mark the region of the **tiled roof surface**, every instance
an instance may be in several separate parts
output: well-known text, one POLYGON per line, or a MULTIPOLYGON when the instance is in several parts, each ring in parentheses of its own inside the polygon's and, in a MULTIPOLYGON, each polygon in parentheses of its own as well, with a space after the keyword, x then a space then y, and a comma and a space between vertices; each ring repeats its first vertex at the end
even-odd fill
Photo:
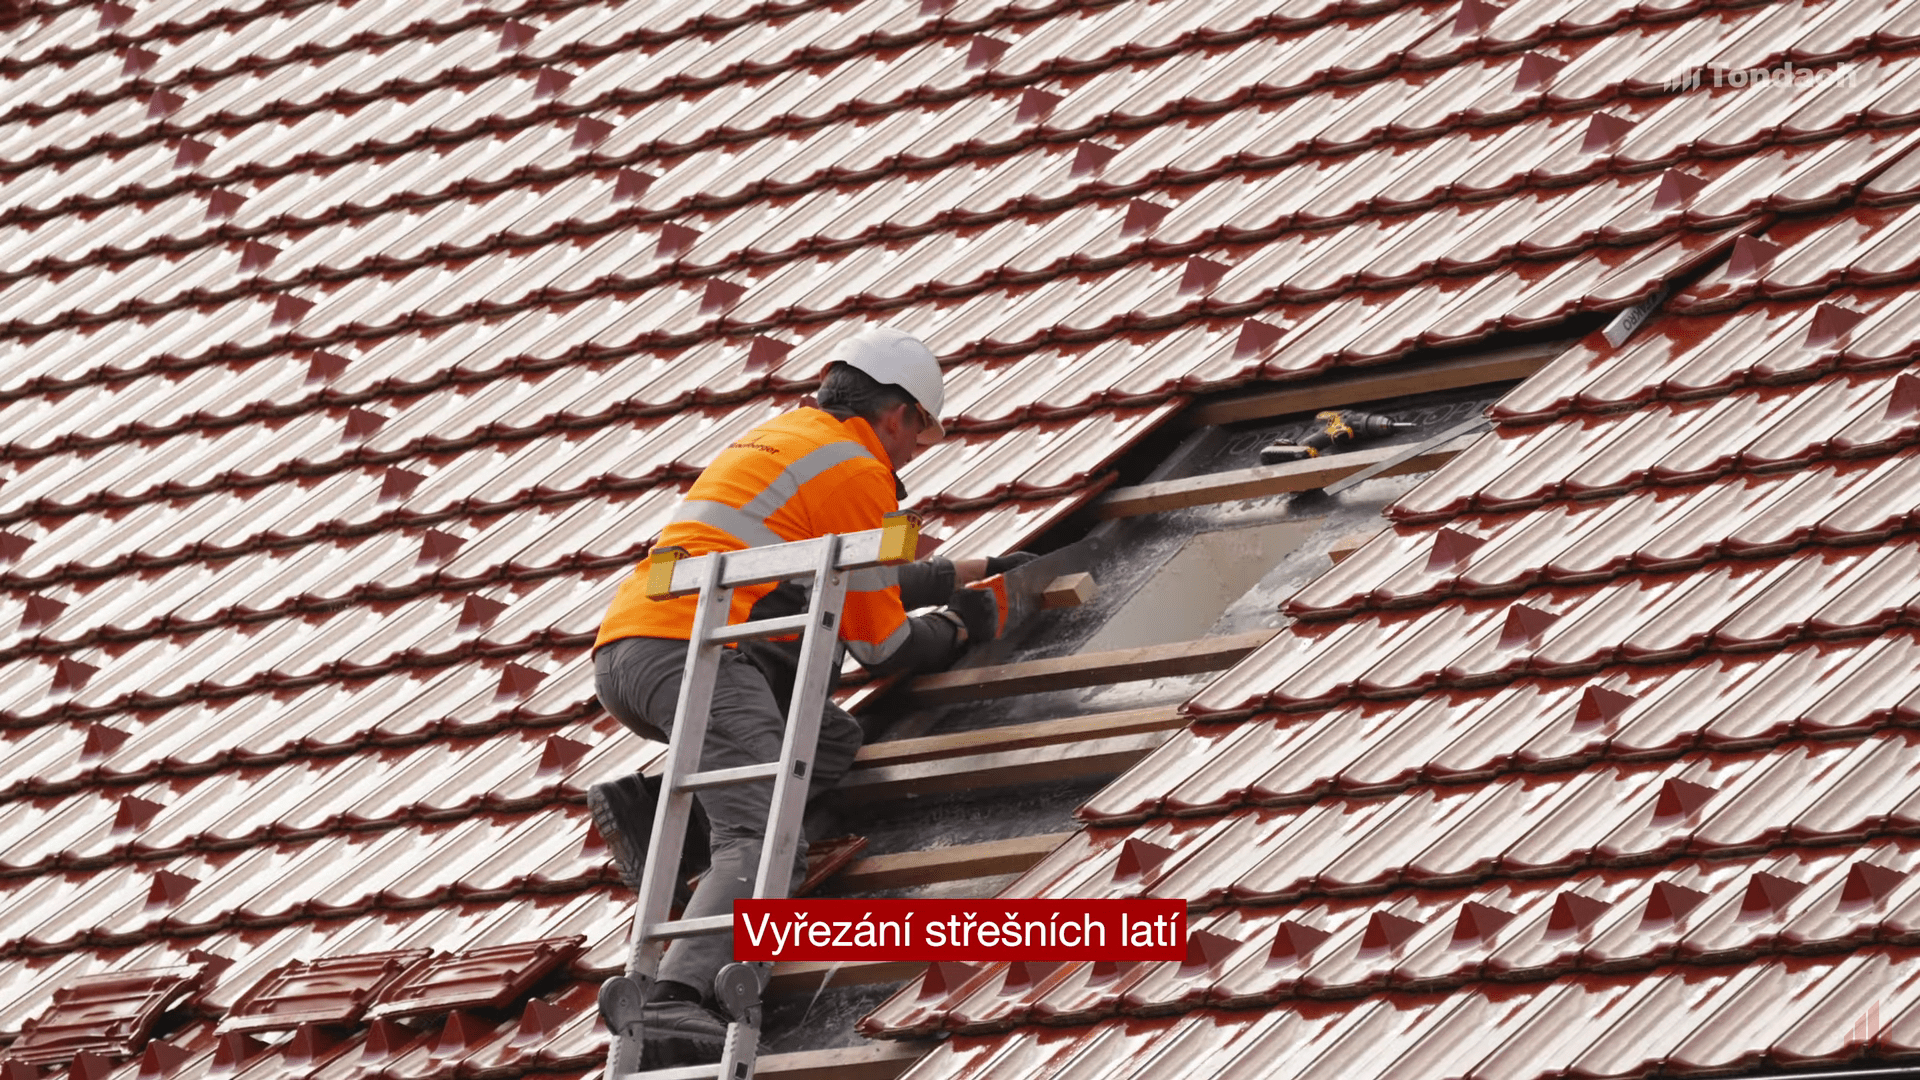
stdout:
MULTIPOLYGON (((917 1075, 1045 1075, 1072 1058, 1341 1074, 1501 1031, 1500 1074, 1631 1071, 1623 1045, 1686 1062, 1829 1056, 1866 1003, 1902 1018, 1915 961, 1901 949, 1907 797, 1912 545, 1904 535, 1915 391, 1894 370, 1920 341, 1911 203, 1920 193, 1920 16, 1901 2, 1275 3, 877 2, 151 2, 19 4, 0 61, 0 1043, 36 1046, 96 993, 132 1025, 124 1041, 78 1044, 86 1080, 320 1069, 335 1077, 584 1075, 601 1057, 591 987, 620 963, 630 898, 587 838, 583 786, 649 756, 593 704, 584 654, 609 592, 716 446, 805 393, 829 344, 869 321, 916 330, 948 358, 950 438, 905 475, 955 554, 1010 550, 1109 485, 1116 457, 1199 392, 1400 359, 1626 307, 1671 278, 1720 263, 1625 349, 1577 348, 1501 403, 1498 431, 1395 508, 1401 523, 1294 602, 1298 624, 1195 701, 1199 723, 1085 808, 1092 827, 1018 887, 1105 894, 1130 836, 1173 852, 1127 888, 1194 897, 1211 940, 1190 970, 1022 972, 882 1009, 877 1032, 1068 1024, 948 1044, 917 1075), (1688 68, 1851 62, 1853 82, 1793 92, 1661 88, 1688 68), (268 1053, 240 1017, 280 987, 320 1025, 268 1053), (1723 1018, 1762 992, 1798 1003, 1761 1045, 1723 1018), (1563 1017, 1639 1016, 1672 1038, 1582 1040, 1563 1017), (348 962, 358 994, 300 998, 302 964, 348 962), (576 981, 554 1000, 524 997, 533 955, 576 981), (1451 565, 1428 565, 1441 529, 1487 541, 1451 565), (153 1012, 185 994, 185 1023, 144 1044, 153 1012), (1562 905, 1592 936, 1547 936, 1562 905), (1781 911, 1741 918, 1753 890, 1781 911)), ((1889 1053, 1920 1041, 1897 1022, 1876 1037, 1889 1053)))
MULTIPOLYGON (((1593 210, 1560 218, 1599 237, 1634 233, 1636 213, 1736 192, 1749 213, 1723 258, 1619 348, 1594 333, 1493 406, 1494 431, 1389 507, 1386 530, 1285 603, 1291 626, 1187 703, 1195 723, 1080 809, 1085 831, 1009 889, 1018 895, 1187 897, 1196 940, 1185 963, 984 968, 948 994, 902 993, 864 1023, 875 1034, 959 1032, 910 1074, 917 1080, 969 1077, 1297 1076, 1382 1077, 1678 1074, 1920 1053, 1920 953, 1914 952, 1920 744, 1909 729, 1920 712, 1920 548, 1914 535, 1920 378, 1903 370, 1920 346, 1911 121, 1884 111, 1909 59, 1875 46, 1860 55, 1862 81, 1821 101, 1773 88, 1606 101, 1604 111, 1638 119, 1614 167, 1648 131, 1711 160, 1638 176, 1638 202, 1609 203, 1611 178, 1484 203, 1488 214, 1546 197, 1593 210), (1779 193, 1814 176, 1848 195, 1782 201, 1779 193), (1841 182, 1840 160, 1899 162, 1841 182), (1696 192, 1660 188, 1682 171, 1709 182, 1696 192), (1849 129, 1803 127, 1817 114, 1849 129)), ((1736 66, 1729 54, 1829 61, 1849 53, 1813 7, 1781 3, 1639 24, 1567 47, 1585 57, 1608 51, 1630 90, 1638 57, 1736 66)), ((1856 41, 1871 37, 1864 5, 1845 18, 1856 41)), ((1578 252, 1569 273, 1601 274, 1596 252, 1578 252)), ((1578 57, 1555 77, 1555 93, 1583 68, 1578 57)), ((1469 128, 1484 144, 1515 128, 1469 128)))

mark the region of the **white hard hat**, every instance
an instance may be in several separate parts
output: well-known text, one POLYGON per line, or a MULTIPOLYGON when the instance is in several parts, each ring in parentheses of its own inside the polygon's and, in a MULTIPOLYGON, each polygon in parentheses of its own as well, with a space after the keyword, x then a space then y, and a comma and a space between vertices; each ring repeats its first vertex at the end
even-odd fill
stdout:
POLYGON ((919 440, 922 444, 932 443, 945 435, 945 430, 939 419, 944 397, 942 371, 932 351, 916 337, 899 330, 879 327, 864 330, 838 344, 830 357, 830 362, 845 363, 883 384, 896 385, 907 392, 933 420, 931 428, 922 430, 919 440))

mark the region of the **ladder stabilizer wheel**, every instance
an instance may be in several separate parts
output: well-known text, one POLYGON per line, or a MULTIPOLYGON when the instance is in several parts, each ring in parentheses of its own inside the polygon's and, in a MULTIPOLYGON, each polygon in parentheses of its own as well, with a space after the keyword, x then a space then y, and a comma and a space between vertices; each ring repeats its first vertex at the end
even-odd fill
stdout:
POLYGON ((715 977, 714 988, 716 1000, 734 1021, 748 1021, 750 1011, 757 1011, 761 998, 761 980, 753 965, 737 961, 725 965, 715 977))

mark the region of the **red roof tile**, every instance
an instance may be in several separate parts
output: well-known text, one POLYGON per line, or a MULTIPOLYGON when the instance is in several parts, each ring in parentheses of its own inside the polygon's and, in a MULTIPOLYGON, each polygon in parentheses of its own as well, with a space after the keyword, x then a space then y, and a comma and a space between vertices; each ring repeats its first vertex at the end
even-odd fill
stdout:
POLYGON ((203 980, 203 968, 183 965, 84 977, 60 986, 54 993, 51 1008, 28 1023, 26 1032, 8 1047, 8 1059, 33 1065, 62 1064, 80 1054, 94 1054, 104 1059, 123 1060, 138 1053, 159 1016, 191 996, 203 980))
POLYGON ((0 384, 0 928, 0 1037, 91 976, 228 956, 178 1043, 182 1076, 257 1052, 206 1029, 288 964, 397 951, 467 956, 491 996, 447 991, 418 1038, 389 1024, 323 1049, 355 1076, 586 1074, 604 1042, 581 987, 619 965, 627 912, 577 805, 585 782, 632 754, 590 695, 582 657, 606 593, 716 446, 808 390, 827 347, 863 322, 921 331, 948 357, 950 439, 905 477, 956 554, 1008 550, 1067 516, 1194 393, 1387 361, 1618 311, 1677 281, 1670 307, 1617 349, 1592 336, 1495 406, 1496 432, 1393 507, 1394 527, 1288 602, 1295 624, 1192 701, 1199 720, 1081 810, 1092 827, 1013 887, 1040 895, 1147 891, 1196 901, 1194 963, 985 972, 874 1014, 872 1031, 1015 1032, 943 1043, 915 1075, 955 1075, 1005 1048, 1008 1075, 1170 1073, 1533 1075, 1754 1067, 1913 1049, 1907 882, 1913 680, 1910 357, 1913 347, 1914 19, 1903 5, 1349 4, 993 5, 575 4, 534 8, 96 4, 31 12, 0 62, 0 280, 10 318, 0 384), (478 957, 576 935, 587 943, 553 1004, 478 957), (1712 86, 1712 73, 1781 63, 1854 65, 1854 82, 1775 94, 1712 86))
MULTIPOLYGON (((866 1021, 873 1032, 993 1031, 1034 1018, 1094 1025, 1073 1036, 1087 1051, 1146 1028, 1117 1014, 1197 1010, 1211 1003, 1264 1006, 1257 1022, 1194 1011, 1159 1039, 1185 1063, 1238 1061, 1291 1075, 1353 1056, 1277 1056, 1252 1036, 1236 1050, 1204 1051, 1195 1033, 1217 1023, 1300 1024, 1287 999, 1403 988, 1429 992, 1398 1043, 1368 1023, 1391 998, 1325 1012, 1370 1041, 1369 1074, 1396 1075, 1396 1059, 1431 1075, 1441 1045, 1481 1074, 1745 1067, 1847 1056, 1847 1043, 1752 1040, 1746 1011, 1804 981, 1810 996, 1784 1019, 1865 1008, 1843 990, 1857 962, 1906 962, 1904 953, 1852 952, 1876 933, 1833 915, 1903 881, 1846 845, 1905 825, 1907 736, 1874 729, 1896 717, 1912 687, 1904 511, 1879 492, 1908 466, 1900 373, 1801 368, 1781 390, 1735 380, 1668 398, 1687 352, 1706 339, 1722 363, 1764 354, 1764 347, 1715 338, 1785 315, 1782 349, 1842 347, 1859 319, 1841 326, 1815 295, 1791 306, 1741 308, 1697 334, 1688 313, 1660 319, 1615 361, 1598 343, 1575 350, 1496 408, 1502 429, 1392 508, 1402 521, 1289 602, 1300 622, 1197 697, 1189 707, 1202 719, 1278 705, 1296 712, 1183 731, 1081 811, 1090 822, 1146 821, 1090 851, 1072 842, 1010 889, 1016 894, 1102 895, 1102 871, 1058 875, 1150 841, 1174 869, 1151 888, 1210 908, 1189 930, 1217 940, 1266 940, 1241 966, 1260 980, 1187 988, 1187 971, 1049 977, 1050 992, 1013 994, 990 975, 946 1003, 894 1001, 866 1021), (1636 971, 1609 992, 1642 1002, 1571 1043, 1537 1046, 1535 1020, 1489 1031, 1478 1021, 1481 964, 1547 1011, 1559 987, 1607 985, 1599 972, 1636 971), (1599 401, 1563 389, 1582 371, 1636 377, 1638 413, 1591 415, 1599 401), (1360 956, 1247 927, 1251 918, 1323 935, 1334 903, 1360 956), (1555 920, 1587 929, 1570 952, 1530 944, 1555 920), (1312 966, 1277 983, 1270 957, 1310 951, 1312 966), (1823 953, 1819 959, 1751 961, 1786 948, 1823 953), (1351 696, 1417 695, 1412 702, 1338 703, 1351 696), (1461 940, 1499 949, 1486 959, 1457 955, 1461 940), (1473 1015, 1473 1039, 1453 1038, 1446 1023, 1473 1015), (1162 814, 1201 815, 1170 836, 1162 814), (1843 742, 1794 743, 1795 735, 1832 732, 1843 742), (1284 811, 1234 809, 1262 801, 1294 804, 1284 811), (1518 599, 1456 600, 1454 594, 1506 593, 1518 599), (1450 903, 1451 918, 1413 904, 1450 903)), ((1100 1069, 1078 1052, 1033 1049, 1021 1075, 1100 1069)), ((955 1041, 913 1075, 942 1076, 974 1051, 955 1041)), ((1851 1023, 1855 1045, 1871 1046, 1885 1023, 1851 1023)), ((979 1044, 997 1053, 1032 1044, 1024 1032, 979 1044)))

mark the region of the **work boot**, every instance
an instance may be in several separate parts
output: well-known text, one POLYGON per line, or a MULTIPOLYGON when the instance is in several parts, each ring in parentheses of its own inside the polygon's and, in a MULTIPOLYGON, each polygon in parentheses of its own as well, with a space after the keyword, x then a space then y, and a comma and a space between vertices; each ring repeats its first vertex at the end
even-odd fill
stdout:
POLYGON ((594 826, 605 843, 623 882, 637 890, 641 884, 657 798, 657 782, 649 785, 640 774, 636 773, 615 780, 590 786, 587 796, 587 804, 594 826))
MULTIPOLYGON (((660 779, 634 773, 609 782, 589 786, 587 803, 594 826, 605 843, 624 883, 637 890, 641 886, 660 788, 660 779)), ((675 890, 675 902, 683 906, 689 895, 688 879, 706 870, 710 862, 710 829, 697 799, 693 801, 675 890)))
POLYGON ((670 992, 681 987, 677 984, 663 982, 657 986, 654 998, 643 1009, 641 1019, 642 1042, 641 1069, 656 1069, 719 1063, 729 1022, 726 1017, 697 1000, 670 992))

